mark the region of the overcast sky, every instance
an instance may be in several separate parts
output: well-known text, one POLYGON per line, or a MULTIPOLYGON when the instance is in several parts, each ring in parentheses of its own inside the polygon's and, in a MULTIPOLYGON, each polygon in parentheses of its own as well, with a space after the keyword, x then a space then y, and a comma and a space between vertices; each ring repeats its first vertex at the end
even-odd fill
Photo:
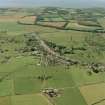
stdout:
POLYGON ((0 7, 29 7, 44 6, 56 6, 61 7, 59 6, 64 7, 78 7, 76 8, 81 7, 83 7, 81 8, 86 7, 104 7, 105 5, 105 0, 0 0, 0 7))

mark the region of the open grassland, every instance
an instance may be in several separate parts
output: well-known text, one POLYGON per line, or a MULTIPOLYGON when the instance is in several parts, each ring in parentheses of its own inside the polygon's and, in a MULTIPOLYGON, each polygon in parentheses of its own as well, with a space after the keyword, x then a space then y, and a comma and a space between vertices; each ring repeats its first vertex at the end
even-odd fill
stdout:
POLYGON ((78 46, 84 44, 82 43, 84 40, 85 35, 89 35, 90 33, 79 32, 75 31, 65 31, 59 30, 59 31, 52 33, 48 34, 50 33, 44 33, 39 35, 42 37, 42 38, 55 43, 69 47, 70 47, 72 42, 71 43, 71 38, 72 36, 72 40, 76 43, 74 43, 74 47, 75 45, 78 46))
POLYGON ((41 82, 41 81, 36 80, 38 79, 34 80, 36 79, 22 78, 17 78, 14 80, 15 90, 15 94, 18 94, 16 95, 21 94, 35 93, 36 91, 36 93, 39 92, 40 92, 42 83, 41 82))
POLYGON ((104 102, 105 96, 105 84, 103 83, 99 84, 98 84, 86 86, 80 87, 80 90, 83 95, 85 99, 88 104, 89 105, 94 105, 96 104, 94 103, 98 103, 96 105, 102 105, 104 102), (101 103, 102 101, 102 104, 101 103))
POLYGON ((89 31, 87 30, 92 31, 99 29, 101 29, 101 27, 95 26, 90 26, 79 24, 76 22, 74 23, 70 23, 66 26, 67 30, 68 28, 71 29, 84 30, 89 31))
POLYGON ((50 76, 52 76, 52 78, 46 81, 46 83, 45 87, 49 87, 58 88, 69 87, 73 87, 75 85, 73 80, 72 77, 72 76, 69 71, 65 71, 64 69, 66 68, 62 67, 62 68, 58 66, 58 67, 53 68, 53 67, 51 68, 56 70, 54 71, 46 71, 46 74, 50 76), (66 79, 65 77, 66 75, 66 79), (64 77, 64 75, 65 75, 65 76, 64 77), (66 82, 65 83, 65 81, 66 81, 66 82))
POLYGON ((54 100, 57 104, 58 105, 63 105, 67 104, 68 105, 70 104, 75 105, 79 105, 77 104, 82 105, 87 105, 79 90, 79 89, 75 87, 73 88, 65 89, 62 93, 61 95, 63 95, 54 99, 54 100))
POLYGON ((92 76, 89 76, 87 73, 88 69, 85 68, 85 69, 81 67, 71 67, 71 70, 72 78, 78 87, 79 86, 88 85, 97 83, 101 83, 105 81, 105 73, 94 74, 94 72, 92 76))
POLYGON ((0 97, 0 104, 3 105, 53 105, 46 99, 47 98, 40 94, 33 94, 35 93, 27 95, 11 96, 10 98, 10 96, 4 97, 0 97))
POLYGON ((0 95, 0 96, 4 96, 13 95, 13 81, 11 80, 6 80, 0 83, 0 92, 1 90, 0 95))
POLYGON ((9 96, 5 96, 7 97, 0 97, 0 104, 3 105, 11 105, 11 100, 9 96))
POLYGON ((36 95, 38 94, 34 94, 30 95, 25 95, 17 96, 13 96, 11 97, 12 105, 52 105, 48 100, 41 95, 40 94, 36 95))
POLYGON ((97 23, 99 22, 90 21, 77 21, 78 24, 86 26, 99 26, 97 27, 101 26, 97 23))

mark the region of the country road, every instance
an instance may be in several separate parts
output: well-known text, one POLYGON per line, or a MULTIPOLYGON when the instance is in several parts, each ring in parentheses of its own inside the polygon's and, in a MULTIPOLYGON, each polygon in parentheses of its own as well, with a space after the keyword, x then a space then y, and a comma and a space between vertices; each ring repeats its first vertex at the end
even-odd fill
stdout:
POLYGON ((74 61, 67 58, 63 56, 59 56, 61 55, 55 52, 42 40, 38 34, 34 33, 29 33, 33 36, 35 36, 36 40, 37 40, 39 45, 42 49, 43 51, 47 52, 47 54, 51 55, 57 59, 57 61, 61 62, 60 63, 69 65, 78 64, 79 62, 78 61, 74 61))

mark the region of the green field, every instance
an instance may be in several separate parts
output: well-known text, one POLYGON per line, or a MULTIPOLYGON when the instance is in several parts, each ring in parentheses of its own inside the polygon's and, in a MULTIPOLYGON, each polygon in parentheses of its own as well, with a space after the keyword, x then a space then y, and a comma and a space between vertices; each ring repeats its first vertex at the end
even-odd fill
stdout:
POLYGON ((85 30, 89 31, 87 30, 93 31, 97 29, 101 29, 101 27, 95 26, 91 26, 81 25, 76 22, 74 23, 70 23, 65 27, 67 28, 74 29, 85 30))
POLYGON ((38 95, 36 94, 37 95, 33 94, 31 95, 26 95, 16 96, 12 96, 11 99, 11 103, 14 105, 53 105, 51 104, 50 103, 50 102, 46 100, 48 99, 44 98, 45 97, 39 94, 38 95))
POLYGON ((79 103, 81 105, 87 105, 84 99, 81 95, 80 90, 79 92, 78 88, 72 88, 68 89, 65 89, 64 92, 63 94, 62 92, 63 96, 59 97, 55 99, 54 99, 58 105, 62 105, 67 104, 68 105, 69 103, 73 105, 75 105, 79 103), (71 93, 71 94, 70 95, 70 93, 71 93), (76 101, 75 102, 75 100, 76 100, 76 101))

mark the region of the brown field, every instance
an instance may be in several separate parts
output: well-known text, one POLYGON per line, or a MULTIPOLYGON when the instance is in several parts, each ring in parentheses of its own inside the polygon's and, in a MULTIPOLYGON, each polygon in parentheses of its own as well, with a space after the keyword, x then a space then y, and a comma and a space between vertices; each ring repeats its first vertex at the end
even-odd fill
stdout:
POLYGON ((22 17, 18 15, 17 16, 13 15, 15 16, 0 16, 0 22, 13 22, 18 20, 22 17))
POLYGON ((11 105, 11 102, 10 97, 6 97, 8 96, 4 97, 0 97, 0 105, 11 105))
POLYGON ((38 24, 51 27, 55 27, 62 28, 65 24, 65 22, 38 22, 38 24))
POLYGON ((80 87, 80 91, 84 97, 86 101, 88 104, 89 105, 93 105, 95 103, 100 102, 96 105, 105 105, 105 99, 104 101, 105 98, 105 83, 102 83, 98 84, 92 85, 80 87), (103 101, 101 101, 102 99, 103 101))
POLYGON ((28 16, 21 18, 19 21, 24 24, 35 24, 35 22, 37 18, 36 16, 28 16))

